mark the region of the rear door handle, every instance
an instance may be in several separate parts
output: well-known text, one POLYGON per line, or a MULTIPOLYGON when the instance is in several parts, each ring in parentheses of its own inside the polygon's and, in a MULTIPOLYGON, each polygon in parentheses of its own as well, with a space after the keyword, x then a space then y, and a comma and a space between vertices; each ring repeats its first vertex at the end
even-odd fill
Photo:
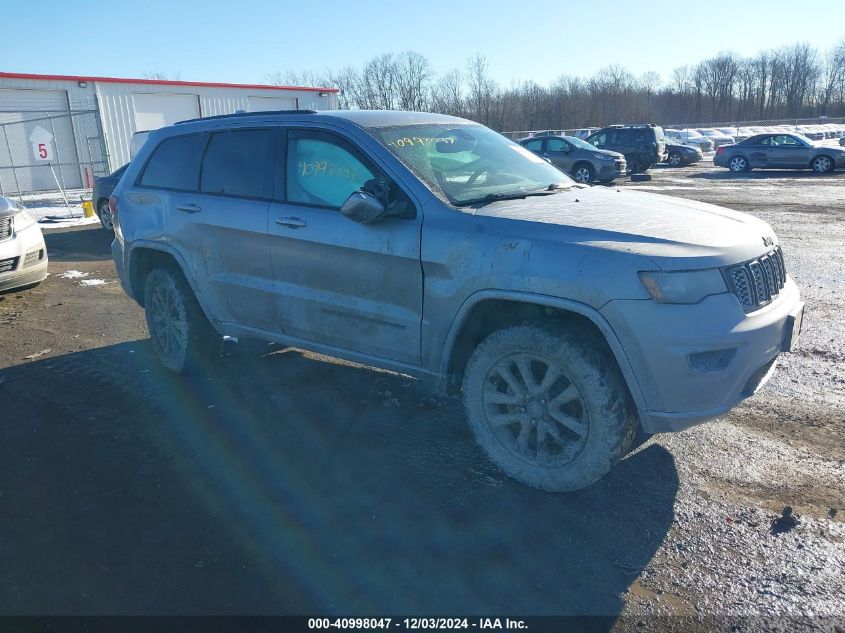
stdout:
POLYGON ((303 228, 307 226, 307 222, 297 217, 281 217, 276 219, 276 224, 293 228, 303 228))
POLYGON ((196 213, 201 211, 201 207, 193 203, 185 203, 177 205, 177 210, 187 213, 196 213))

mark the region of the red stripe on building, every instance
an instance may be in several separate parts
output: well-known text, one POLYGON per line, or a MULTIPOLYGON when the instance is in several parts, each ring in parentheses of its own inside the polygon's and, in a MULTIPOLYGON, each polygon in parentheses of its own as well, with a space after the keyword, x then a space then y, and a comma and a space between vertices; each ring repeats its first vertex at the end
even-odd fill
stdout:
POLYGON ((40 80, 51 80, 85 82, 118 83, 123 83, 145 85, 184 86, 222 88, 258 89, 263 90, 293 90, 317 92, 326 92, 335 93, 340 91, 336 88, 322 87, 283 86, 270 85, 183 81, 179 80, 167 80, 86 76, 36 74, 0 72, 0 78, 40 80))

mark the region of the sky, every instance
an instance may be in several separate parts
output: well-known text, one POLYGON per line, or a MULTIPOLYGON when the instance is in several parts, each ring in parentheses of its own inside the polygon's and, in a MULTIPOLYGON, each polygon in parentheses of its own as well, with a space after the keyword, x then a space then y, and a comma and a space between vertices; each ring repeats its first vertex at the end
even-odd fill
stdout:
POLYGON ((74 2, 54 0, 3 0, 3 28, 13 35, 0 50, 0 71, 129 77, 160 71, 183 80, 263 84, 268 73, 290 69, 315 71, 361 64, 380 53, 413 50, 426 55, 436 72, 465 67, 468 59, 478 53, 487 58, 492 76, 504 85, 530 80, 545 84, 562 75, 589 76, 604 66, 620 63, 636 75, 655 70, 667 83, 675 66, 694 63, 727 49, 743 55, 798 42, 808 42, 824 51, 845 38, 845 0, 759 0, 641 1, 605 0, 586 2, 535 0, 426 0, 419 2, 380 0, 310 0, 294 2, 211 0, 196 2, 169 0, 74 2))

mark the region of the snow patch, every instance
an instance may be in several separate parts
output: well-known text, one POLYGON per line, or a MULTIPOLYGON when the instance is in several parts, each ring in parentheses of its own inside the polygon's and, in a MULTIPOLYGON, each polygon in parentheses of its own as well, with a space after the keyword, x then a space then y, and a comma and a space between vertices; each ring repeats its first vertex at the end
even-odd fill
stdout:
POLYGON ((58 276, 61 278, 68 279, 74 279, 78 278, 87 277, 89 273, 87 273, 75 270, 70 270, 58 276))
POLYGON ((80 281, 80 285, 85 286, 96 286, 103 285, 107 283, 104 279, 85 279, 80 281))

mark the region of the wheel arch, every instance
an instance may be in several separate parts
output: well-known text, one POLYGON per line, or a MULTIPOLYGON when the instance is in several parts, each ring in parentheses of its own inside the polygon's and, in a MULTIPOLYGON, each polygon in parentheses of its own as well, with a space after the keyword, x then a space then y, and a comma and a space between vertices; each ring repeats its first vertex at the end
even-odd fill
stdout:
POLYGON ((621 372, 636 408, 641 413, 646 410, 645 402, 634 372, 618 338, 608 322, 596 309, 577 301, 555 297, 514 291, 490 291, 478 291, 467 299, 454 318, 445 342, 439 370, 441 390, 454 394, 459 390, 466 364, 472 352, 480 341, 495 330, 534 319, 561 319, 593 335, 606 346, 621 372))
POLYGON ((188 274, 188 267, 184 259, 178 251, 168 245, 155 242, 142 241, 133 244, 129 257, 128 267, 130 288, 137 303, 143 307, 145 282, 148 275, 156 266, 174 266, 180 271, 190 287, 207 317, 211 320, 202 300, 202 295, 194 281, 192 275, 188 274))

